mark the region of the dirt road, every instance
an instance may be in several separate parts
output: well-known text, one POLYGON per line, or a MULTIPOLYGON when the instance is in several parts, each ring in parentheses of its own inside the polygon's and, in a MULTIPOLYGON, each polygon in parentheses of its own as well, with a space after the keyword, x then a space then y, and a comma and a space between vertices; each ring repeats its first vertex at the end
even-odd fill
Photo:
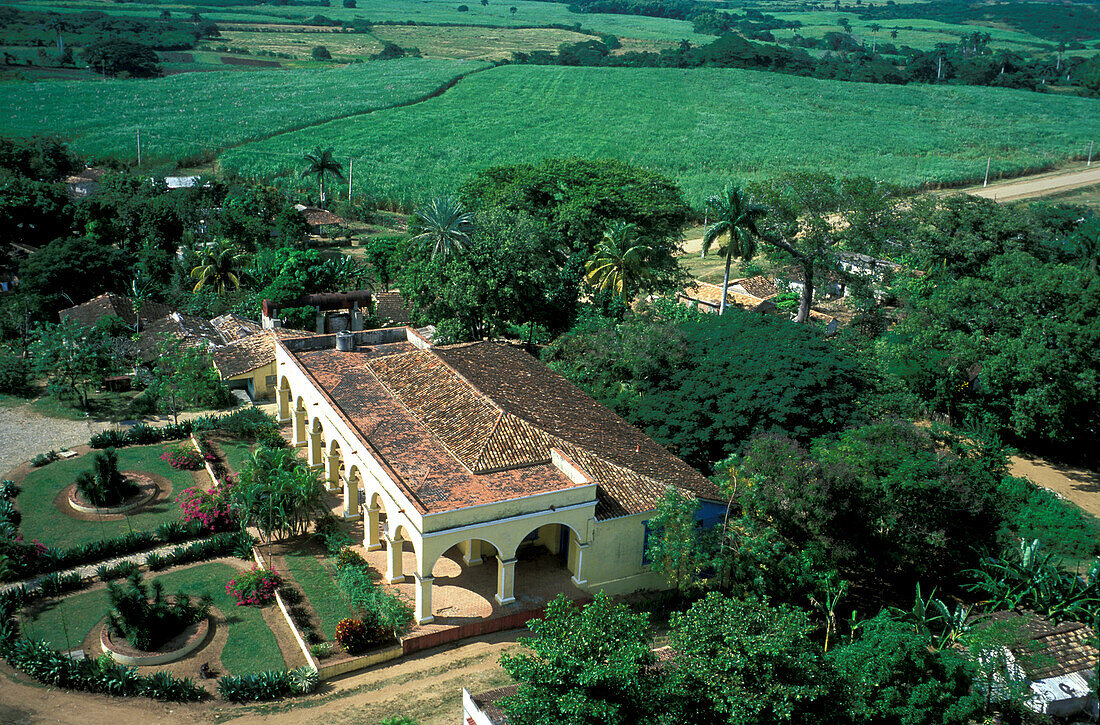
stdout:
POLYGON ((1049 462, 1041 458, 1016 456, 1011 459, 1010 473, 1015 476, 1025 477, 1037 484, 1062 495, 1093 516, 1100 517, 1100 472, 1049 462))
POLYGON ((1100 184, 1100 162, 1096 162, 1089 168, 1082 168, 1052 172, 1019 178, 990 185, 984 188, 978 186, 961 189, 965 193, 998 201, 1012 201, 1055 194, 1078 188, 1100 184))
POLYGON ((400 713, 418 719, 425 725, 450 725, 460 719, 462 686, 476 693, 511 683, 498 663, 501 654, 517 647, 515 640, 523 631, 513 631, 471 639, 453 647, 438 649, 325 683, 318 694, 277 703, 234 707, 220 700, 196 705, 165 704, 142 698, 121 700, 42 687, 3 664, 0 668, 0 722, 13 725, 48 723, 81 723, 85 725, 179 725, 201 722, 231 723, 241 725, 370 725, 400 713))

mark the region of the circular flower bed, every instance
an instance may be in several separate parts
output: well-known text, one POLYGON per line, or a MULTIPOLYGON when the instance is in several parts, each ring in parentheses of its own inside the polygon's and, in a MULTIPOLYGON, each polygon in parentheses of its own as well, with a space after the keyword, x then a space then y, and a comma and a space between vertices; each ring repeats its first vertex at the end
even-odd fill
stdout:
POLYGON ((261 606, 273 600, 276 590, 281 584, 281 579, 275 572, 264 569, 254 568, 250 571, 241 573, 227 583, 226 588, 227 593, 235 599, 238 607, 250 605, 261 606))
POLYGON ((109 654, 117 663, 133 666, 157 665, 176 661, 190 654, 205 642, 210 626, 208 618, 188 626, 176 637, 162 645, 157 652, 148 652, 134 648, 122 637, 112 637, 110 623, 103 625, 100 637, 100 645, 103 652, 109 654))
POLYGON ((84 513, 109 514, 121 514, 143 506, 156 496, 158 492, 158 485, 149 477, 137 472, 130 471, 120 474, 137 488, 137 492, 114 506, 100 507, 88 500, 82 493, 77 484, 73 484, 67 488, 67 497, 69 505, 75 510, 84 513))

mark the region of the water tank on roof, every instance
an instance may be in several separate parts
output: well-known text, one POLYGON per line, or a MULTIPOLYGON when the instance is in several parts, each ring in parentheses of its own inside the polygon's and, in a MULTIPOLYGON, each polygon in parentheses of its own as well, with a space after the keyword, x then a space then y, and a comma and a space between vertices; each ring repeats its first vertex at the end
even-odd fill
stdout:
POLYGON ((336 333, 336 347, 338 351, 345 352, 355 351, 355 339, 352 333, 345 331, 336 333))

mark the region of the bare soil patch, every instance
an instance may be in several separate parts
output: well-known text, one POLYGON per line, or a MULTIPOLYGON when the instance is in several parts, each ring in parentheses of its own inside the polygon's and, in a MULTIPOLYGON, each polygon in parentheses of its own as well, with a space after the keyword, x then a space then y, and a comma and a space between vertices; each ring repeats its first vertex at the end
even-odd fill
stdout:
POLYGON ((1060 494, 1093 516, 1100 517, 1100 472, 1053 462, 1033 456, 1014 456, 1010 463, 1010 473, 1015 476, 1025 477, 1037 484, 1060 494))

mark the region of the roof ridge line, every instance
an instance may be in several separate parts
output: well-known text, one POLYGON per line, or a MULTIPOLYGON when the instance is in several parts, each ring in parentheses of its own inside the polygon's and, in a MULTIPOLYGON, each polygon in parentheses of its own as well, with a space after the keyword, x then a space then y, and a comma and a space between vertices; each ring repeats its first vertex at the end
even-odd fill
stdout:
POLYGON ((490 470, 478 465, 484 455, 487 448, 500 427, 507 413, 498 408, 498 416, 489 433, 485 438, 482 445, 477 451, 476 455, 472 456, 473 467, 468 469, 473 473, 484 472, 490 470))
MULTIPOLYGON (((438 443, 440 448, 463 468, 475 474, 456 454, 417 413, 412 410, 405 402, 377 373, 373 366, 374 361, 402 356, 417 356, 421 353, 430 353, 431 349, 417 349, 407 352, 374 358, 366 362, 365 367, 371 375, 396 403, 422 428, 438 443)), ((459 375, 459 377, 481 395, 487 398, 480 390, 459 375)), ((431 357, 450 369, 438 356, 432 355, 431 357)), ((457 371, 453 371, 457 376, 457 371)))

